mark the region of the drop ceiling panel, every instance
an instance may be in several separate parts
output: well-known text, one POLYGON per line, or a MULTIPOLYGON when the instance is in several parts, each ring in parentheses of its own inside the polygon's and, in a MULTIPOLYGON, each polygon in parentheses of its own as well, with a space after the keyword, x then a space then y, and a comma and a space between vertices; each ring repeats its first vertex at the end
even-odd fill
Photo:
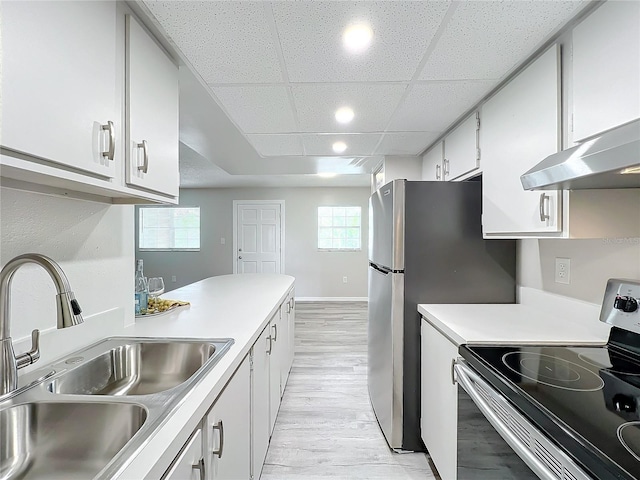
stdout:
POLYGON ((486 81, 478 81, 472 82, 460 81, 458 82, 441 82, 418 84, 414 85, 395 114, 387 131, 420 131, 443 132, 446 128, 474 105, 494 86, 494 82, 486 81))
POLYGON ((419 78, 423 80, 472 79, 500 79, 525 58, 532 53, 542 40, 567 21, 586 3, 582 0, 574 1, 557 0, 549 1, 520 1, 478 1, 460 2, 424 67, 419 78))
POLYGON ((162 1, 144 0, 145 4, 154 15, 167 33, 207 83, 266 83, 283 81, 281 70, 269 23, 265 14, 265 4, 261 2, 244 1, 240 2, 198 1, 162 1))
POLYGON ((379 132, 384 130, 399 103, 406 88, 406 84, 385 84, 360 83, 356 84, 326 84, 296 85, 291 87, 300 127, 302 131, 313 132, 333 132, 337 131, 352 132, 379 132), (335 119, 335 111, 342 106, 350 106, 354 111, 355 115, 353 120, 348 124, 340 124, 335 119))
POLYGON ((294 114, 289 99, 286 86, 220 86, 212 88, 214 93, 232 119, 244 133, 288 133, 297 131, 294 114))
POLYGON ((381 155, 419 155, 442 133, 438 132, 395 132, 384 134, 382 140, 375 153, 381 155))
POLYGON ((304 134, 303 141, 306 155, 315 155, 336 156, 332 148, 334 142, 342 141, 347 144, 347 149, 339 156, 368 155, 372 155, 381 136, 380 134, 336 134, 318 135, 304 134))
POLYGON ((411 79, 415 72, 448 9, 450 1, 413 2, 409 1, 350 2, 314 1, 299 2, 273 2, 273 13, 289 78, 293 82, 406 81, 411 79), (344 29, 354 22, 366 22, 372 28, 374 35, 371 47, 365 52, 358 55, 350 54, 343 49, 341 36, 344 29))
POLYGON ((302 139, 300 135, 275 134, 259 135, 253 134, 246 137, 261 156, 300 156, 304 154, 302 139))

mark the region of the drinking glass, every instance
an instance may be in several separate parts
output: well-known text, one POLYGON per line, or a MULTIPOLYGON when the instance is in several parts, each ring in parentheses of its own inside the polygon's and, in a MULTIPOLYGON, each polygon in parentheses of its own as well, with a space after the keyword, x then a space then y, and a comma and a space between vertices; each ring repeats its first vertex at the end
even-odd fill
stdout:
POLYGON ((165 289, 164 282, 162 277, 150 277, 148 282, 149 294, 152 298, 156 298, 163 293, 164 293, 165 289))

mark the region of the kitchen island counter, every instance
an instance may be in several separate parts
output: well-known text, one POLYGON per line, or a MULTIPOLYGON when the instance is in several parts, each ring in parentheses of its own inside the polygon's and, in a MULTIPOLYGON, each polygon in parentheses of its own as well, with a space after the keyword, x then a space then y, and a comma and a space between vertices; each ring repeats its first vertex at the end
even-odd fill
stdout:
POLYGON ((126 466, 113 478, 124 479, 160 479, 164 473, 245 357, 271 318, 278 310, 294 283, 294 278, 286 275, 268 274, 244 274, 212 277, 167 293, 162 297, 190 302, 189 306, 178 308, 163 315, 136 318, 136 323, 125 330, 123 335, 158 338, 234 338, 234 343, 230 349, 202 380, 183 399, 178 409, 166 419, 162 426, 158 428, 145 445, 130 458, 126 466))

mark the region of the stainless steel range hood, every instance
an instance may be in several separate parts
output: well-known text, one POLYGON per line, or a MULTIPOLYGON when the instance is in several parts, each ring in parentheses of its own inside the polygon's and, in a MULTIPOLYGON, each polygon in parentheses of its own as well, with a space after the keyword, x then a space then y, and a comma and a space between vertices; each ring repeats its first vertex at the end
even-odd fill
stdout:
POLYGON ((559 152, 548 157, 521 176, 521 182, 525 190, 592 189, 640 188, 640 119, 607 132, 570 149, 559 152))

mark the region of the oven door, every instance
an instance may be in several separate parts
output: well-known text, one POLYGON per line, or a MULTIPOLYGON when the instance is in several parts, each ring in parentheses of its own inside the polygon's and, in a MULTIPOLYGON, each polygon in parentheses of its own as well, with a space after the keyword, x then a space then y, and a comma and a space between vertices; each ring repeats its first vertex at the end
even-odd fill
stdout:
POLYGON ((455 375, 458 385, 457 477, 458 480, 532 479, 555 480, 566 478, 581 480, 591 480, 565 453, 561 451, 508 402, 505 398, 480 377, 463 359, 458 359, 454 366, 455 375))

